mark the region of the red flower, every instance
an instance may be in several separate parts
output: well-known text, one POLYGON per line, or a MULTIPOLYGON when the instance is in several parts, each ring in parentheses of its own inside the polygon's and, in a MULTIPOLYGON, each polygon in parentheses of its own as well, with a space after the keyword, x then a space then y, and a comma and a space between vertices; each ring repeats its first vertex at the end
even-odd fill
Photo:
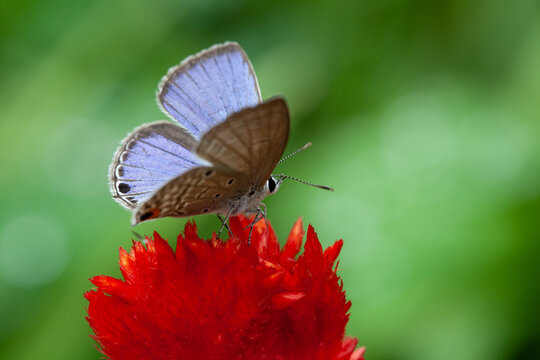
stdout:
POLYGON ((286 360, 290 359, 351 360, 362 360, 364 348, 356 349, 357 339, 343 336, 351 303, 346 300, 341 281, 333 267, 343 243, 341 239, 323 252, 321 245, 313 228, 309 225, 304 254, 295 259, 300 249, 304 233, 300 219, 296 222, 284 247, 280 247, 273 229, 260 220, 254 227, 250 246, 248 240, 250 219, 237 217, 230 220, 232 236, 227 242, 219 239, 202 240, 198 237, 196 224, 188 222, 182 235, 178 235, 176 252, 155 232, 154 239, 146 238, 146 249, 141 242, 135 242, 130 253, 120 248, 120 267, 125 281, 105 276, 98 276, 90 279, 97 288, 84 294, 89 301, 87 320, 95 333, 93 337, 100 346, 100 351, 110 359, 259 359, 286 360))

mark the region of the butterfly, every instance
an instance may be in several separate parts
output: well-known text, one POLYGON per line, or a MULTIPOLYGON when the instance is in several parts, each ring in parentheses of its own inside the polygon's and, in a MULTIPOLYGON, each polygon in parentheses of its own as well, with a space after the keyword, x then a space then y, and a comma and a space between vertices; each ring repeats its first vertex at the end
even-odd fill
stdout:
POLYGON ((176 122, 160 121, 145 124, 135 129, 124 139, 114 155, 109 171, 110 190, 114 199, 124 207, 133 211, 132 225, 162 217, 183 217, 211 213, 228 217, 258 209, 265 197, 276 192, 286 175, 271 176, 283 153, 288 140, 290 124, 288 106, 281 96, 263 102, 255 73, 247 55, 237 43, 227 42, 209 48, 185 59, 178 65, 170 69, 158 86, 157 101, 163 112, 176 122))

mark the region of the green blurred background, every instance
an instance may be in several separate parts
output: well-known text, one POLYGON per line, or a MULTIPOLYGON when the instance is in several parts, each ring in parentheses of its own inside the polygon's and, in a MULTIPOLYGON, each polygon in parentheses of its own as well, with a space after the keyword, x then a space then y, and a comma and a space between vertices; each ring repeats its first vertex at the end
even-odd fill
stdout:
MULTIPOLYGON (((106 171, 119 141, 138 124, 166 118, 155 104, 155 88, 167 69, 189 55, 226 40, 238 40, 253 61, 264 98, 283 93, 293 113, 289 152, 312 140, 314 147, 281 165, 278 171, 335 187, 334 194, 292 182, 284 184, 278 194, 268 199, 269 217, 282 240, 299 216, 315 227, 325 247, 342 237, 345 243, 339 266, 348 297, 353 303, 347 333, 366 346, 369 360, 540 359, 540 233, 540 3, 536 0, 510 1, 485 0, 479 1, 374 0, 358 1, 118 1, 2 1, 0 16, 0 202, 0 359, 99 359, 84 318, 86 302, 82 294, 92 287, 87 278, 99 274, 118 275, 118 248, 131 246, 130 214, 110 199, 106 171)), ((186 220, 166 219, 137 227, 142 234, 155 228, 173 240, 186 220)), ((217 228, 215 217, 199 217, 203 236, 217 228)))

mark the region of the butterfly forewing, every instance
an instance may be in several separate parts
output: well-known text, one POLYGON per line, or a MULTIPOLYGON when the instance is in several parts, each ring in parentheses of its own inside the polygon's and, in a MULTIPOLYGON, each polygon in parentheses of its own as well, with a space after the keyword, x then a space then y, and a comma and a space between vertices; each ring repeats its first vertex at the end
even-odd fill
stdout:
POLYGON ((248 58, 240 46, 235 43, 229 42, 224 44, 216 45, 184 60, 181 64, 170 69, 159 85, 158 102, 164 111, 186 128, 198 138, 212 127, 226 119, 229 115, 247 107, 257 105, 261 100, 260 92, 255 74, 248 58))
POLYGON ((158 188, 171 179, 199 164, 191 152, 198 142, 185 129, 165 121, 161 121, 144 125, 136 129, 125 138, 115 154, 109 171, 110 189, 115 200, 125 207, 132 209, 147 198, 158 188))
POLYGON ((170 216, 175 217, 191 216, 208 213, 227 213, 235 198, 241 195, 248 184, 248 179, 242 174, 227 174, 213 167, 197 167, 171 180, 158 190, 144 203, 136 210, 132 222, 134 224, 150 219, 170 216))
POLYGON ((243 173, 248 177, 251 189, 260 189, 268 179, 283 153, 288 139, 289 129, 289 114, 285 101, 281 98, 275 98, 252 108, 248 108, 232 115, 224 122, 214 127, 204 134, 196 151, 197 155, 213 164, 218 168, 231 173, 243 173))

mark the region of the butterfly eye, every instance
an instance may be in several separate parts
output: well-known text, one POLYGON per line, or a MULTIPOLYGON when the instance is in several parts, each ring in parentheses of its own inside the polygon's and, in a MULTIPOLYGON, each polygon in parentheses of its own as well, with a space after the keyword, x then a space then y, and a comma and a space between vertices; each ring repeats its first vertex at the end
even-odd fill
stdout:
POLYGON ((270 193, 274 192, 276 189, 276 183, 275 181, 271 176, 268 180, 268 188, 270 193))

